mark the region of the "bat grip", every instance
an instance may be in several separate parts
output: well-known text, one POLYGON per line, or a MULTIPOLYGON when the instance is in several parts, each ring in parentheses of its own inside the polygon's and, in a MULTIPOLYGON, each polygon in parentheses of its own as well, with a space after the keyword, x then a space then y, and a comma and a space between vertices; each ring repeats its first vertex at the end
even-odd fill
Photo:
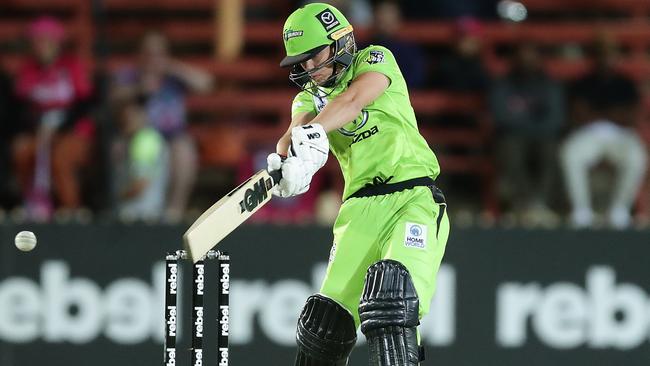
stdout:
POLYGON ((268 174, 273 178, 273 181, 274 185, 277 185, 282 178, 282 174, 281 169, 276 170, 272 171, 268 174))

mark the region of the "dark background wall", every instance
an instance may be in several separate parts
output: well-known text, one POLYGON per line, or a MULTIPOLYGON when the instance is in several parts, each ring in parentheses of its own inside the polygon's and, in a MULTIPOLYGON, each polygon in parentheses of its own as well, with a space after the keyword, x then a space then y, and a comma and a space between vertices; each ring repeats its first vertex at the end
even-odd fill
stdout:
MULTIPOLYGON (((647 365, 650 360, 650 277, 648 232, 484 230, 453 230, 430 314, 423 320, 422 333, 428 358, 422 365, 507 365, 647 365)), ((0 227, 0 366, 72 365, 154 365, 162 363, 164 252, 180 247, 181 227, 101 224, 31 226, 40 243, 32 253, 19 253, 13 245, 13 236, 25 227, 6 225, 0 227)), ((292 365, 294 326, 306 296, 316 291, 326 264, 331 240, 330 229, 317 227, 273 227, 249 225, 237 230, 220 247, 232 253, 231 337, 233 365, 292 365)), ((214 361, 214 323, 207 323, 206 362, 214 361)), ((351 365, 366 364, 366 349, 362 344, 354 351, 351 365)), ((209 296, 207 319, 216 319, 214 298, 209 296)), ((216 273, 209 269, 207 287, 216 286, 216 273)), ((180 350, 187 347, 187 337, 181 336, 180 350)), ((187 321, 180 326, 189 329, 189 312, 185 311, 187 321)), ((189 363, 189 356, 178 361, 182 365, 189 363)))

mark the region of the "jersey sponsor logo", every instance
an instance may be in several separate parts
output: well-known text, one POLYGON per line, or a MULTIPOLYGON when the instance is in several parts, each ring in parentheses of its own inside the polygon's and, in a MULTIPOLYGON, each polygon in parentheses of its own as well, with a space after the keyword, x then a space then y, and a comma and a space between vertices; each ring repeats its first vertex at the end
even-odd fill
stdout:
POLYGON ((351 137, 355 136, 356 131, 357 131, 365 126, 368 120, 369 116, 369 114, 367 110, 362 110, 361 116, 354 121, 353 122, 354 126, 355 126, 353 130, 349 129, 341 128, 338 129, 339 133, 343 134, 343 135, 351 137))
POLYGON ((341 24, 340 23, 336 16, 328 9, 325 10, 317 14, 316 17, 322 25, 326 31, 329 31, 341 24))
POLYGON ((366 130, 354 135, 352 143, 350 145, 354 144, 361 141, 371 137, 377 133, 379 132, 378 127, 374 126, 367 130, 366 130))
POLYGON ((301 30, 296 30, 286 29, 283 35, 284 40, 287 41, 292 38, 303 36, 304 32, 301 30))
POLYGON ((384 63, 384 59, 385 59, 383 51, 375 50, 369 51, 369 55, 366 61, 369 65, 370 64, 384 63))
POLYGON ((427 243, 427 226, 420 224, 407 222, 405 228, 405 233, 404 246, 411 248, 426 249, 427 243))

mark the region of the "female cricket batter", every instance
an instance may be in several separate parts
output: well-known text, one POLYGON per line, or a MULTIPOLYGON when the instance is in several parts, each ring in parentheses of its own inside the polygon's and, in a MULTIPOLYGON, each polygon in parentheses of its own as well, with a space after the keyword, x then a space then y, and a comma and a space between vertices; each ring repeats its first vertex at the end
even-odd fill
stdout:
POLYGON ((314 173, 325 164, 330 149, 339 161, 345 180, 343 203, 333 229, 334 241, 326 276, 319 293, 308 298, 299 319, 297 330, 298 350, 295 365, 308 366, 346 365, 355 340, 358 325, 368 340, 371 366, 418 365, 423 356, 417 331, 420 318, 428 312, 435 287, 435 281, 449 233, 449 225, 443 194, 433 185, 440 169, 436 157, 419 133, 405 82, 392 53, 384 47, 373 46, 357 51, 351 25, 341 12, 328 4, 314 3, 300 8, 290 15, 282 29, 286 56, 279 65, 291 68, 290 79, 303 89, 293 100, 291 125, 277 145, 277 152, 268 156, 269 171, 281 169, 283 178, 275 193, 283 198, 307 192, 314 173))

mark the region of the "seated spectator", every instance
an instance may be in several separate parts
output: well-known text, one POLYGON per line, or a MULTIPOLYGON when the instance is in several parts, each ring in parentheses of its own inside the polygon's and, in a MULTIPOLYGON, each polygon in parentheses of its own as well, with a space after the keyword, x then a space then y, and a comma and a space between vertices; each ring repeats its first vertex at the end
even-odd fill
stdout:
POLYGON ((402 25, 402 16, 397 1, 387 0, 382 0, 375 5, 374 12, 374 23, 373 32, 370 43, 376 45, 384 46, 392 52, 399 63, 403 75, 410 89, 422 88, 427 81, 426 68, 426 59, 424 54, 416 44, 401 40, 397 37, 402 25))
POLYGON ((119 134, 112 147, 111 160, 113 169, 113 188, 117 213, 120 218, 127 220, 152 220, 159 219, 164 211, 166 191, 169 178, 169 152, 165 141, 161 134, 148 123, 144 100, 128 99, 116 103, 114 110, 119 124, 119 134))
POLYGON ((80 196, 80 183, 77 176, 79 169, 89 161, 89 156, 94 133, 94 126, 87 114, 89 107, 92 89, 90 78, 80 59, 63 53, 64 28, 55 18, 44 17, 36 20, 29 25, 28 34, 31 44, 31 54, 21 67, 15 81, 15 92, 26 112, 18 127, 19 131, 12 144, 15 169, 26 201, 29 216, 33 219, 43 220, 49 217, 54 207, 50 195, 50 180, 62 209, 74 210, 79 209, 82 204, 80 196), (50 178, 50 164, 53 172, 50 178))
POLYGON ((169 189, 165 216, 170 221, 177 221, 182 218, 197 174, 197 155, 193 140, 188 132, 185 99, 188 92, 208 92, 212 87, 213 81, 211 75, 194 67, 171 58, 167 40, 161 33, 149 32, 143 39, 141 46, 139 64, 116 73, 113 98, 141 96, 147 101, 145 105, 149 123, 161 133, 169 144, 171 161, 169 189))
POLYGON ((480 38, 481 32, 481 25, 477 20, 470 18, 460 18, 456 24, 456 33, 455 48, 453 54, 443 57, 435 69, 432 80, 432 85, 436 88, 448 91, 457 92, 484 92, 488 88, 489 82, 489 76, 483 65, 480 54, 481 48, 480 38))
POLYGON ((633 81, 616 71, 615 67, 617 52, 616 44, 610 39, 603 37, 597 41, 594 70, 583 78, 576 82, 573 91, 573 109, 576 126, 564 142, 560 154, 570 201, 572 208, 571 221, 578 228, 593 226, 594 218, 590 195, 589 170, 601 161, 607 161, 614 165, 617 177, 607 219, 613 228, 625 228, 631 224, 631 209, 645 173, 647 161, 646 147, 636 131, 635 125, 639 103, 639 94, 633 81))
POLYGON ((512 58, 510 72, 504 77, 494 82, 489 99, 498 139, 498 163, 502 165, 499 170, 502 181, 500 185, 503 197, 511 208, 527 219, 545 219, 542 215, 550 213, 547 207, 551 194, 554 190, 554 174, 557 168, 556 161, 557 144, 565 116, 565 102, 562 88, 544 72, 540 63, 540 56, 536 46, 529 43, 522 43, 516 50, 512 58))

